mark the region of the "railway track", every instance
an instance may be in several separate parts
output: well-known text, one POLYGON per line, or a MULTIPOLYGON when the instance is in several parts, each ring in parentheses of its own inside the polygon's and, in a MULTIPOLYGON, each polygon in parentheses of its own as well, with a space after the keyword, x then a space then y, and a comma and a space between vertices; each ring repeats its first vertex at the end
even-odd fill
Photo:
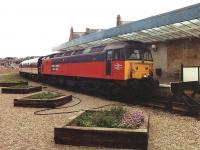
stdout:
POLYGON ((185 94, 185 90, 189 89, 193 91, 196 91, 200 93, 200 89, 199 84, 193 83, 177 83, 172 85, 172 87, 168 86, 169 87, 161 87, 155 90, 153 95, 149 97, 149 96, 138 99, 135 98, 130 96, 126 93, 120 92, 122 93, 116 93, 114 94, 110 92, 106 89, 91 90, 91 91, 87 89, 85 90, 77 88, 67 88, 58 84, 52 84, 58 88, 75 91, 78 92, 89 95, 100 97, 117 101, 124 102, 130 104, 138 105, 160 109, 168 111, 174 113, 178 113, 180 114, 193 116, 199 118, 200 118, 200 101, 199 99, 199 103, 195 101, 193 97, 190 95, 185 94))
POLYGON ((166 97, 168 98, 160 97, 154 97, 147 101, 138 101, 137 104, 148 107, 156 108, 166 110, 172 112, 183 113, 181 114, 185 113, 185 114, 189 113, 188 109, 184 102, 179 101, 173 97, 166 97))
POLYGON ((194 82, 192 83, 183 83, 179 82, 181 83, 176 83, 166 90, 166 88, 163 89, 163 93, 164 93, 162 96, 162 88, 158 89, 157 92, 161 92, 158 95, 156 92, 155 96, 152 97, 147 100, 143 101, 138 101, 138 104, 145 106, 162 109, 169 111, 169 112, 178 113, 185 115, 189 115, 197 118, 200 119, 200 99, 197 99, 196 97, 200 98, 200 90, 199 84, 194 82), (197 96, 195 97, 195 95, 199 95, 197 96), (189 90, 190 92, 187 91, 189 90), (165 92, 168 91, 167 93, 165 92))

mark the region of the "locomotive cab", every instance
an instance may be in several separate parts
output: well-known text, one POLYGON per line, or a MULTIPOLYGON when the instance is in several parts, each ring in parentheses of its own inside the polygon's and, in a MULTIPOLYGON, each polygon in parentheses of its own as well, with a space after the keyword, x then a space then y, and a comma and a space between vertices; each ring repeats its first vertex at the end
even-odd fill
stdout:
POLYGON ((106 59, 105 64, 106 62, 105 72, 106 78, 110 78, 111 77, 119 80, 137 80, 151 78, 153 77, 153 61, 152 57, 151 52, 146 46, 145 44, 137 41, 126 41, 122 42, 114 43, 105 47, 106 57, 106 59))
POLYGON ((125 66, 126 70, 125 71, 125 78, 128 79, 137 79, 148 78, 153 76, 153 61, 152 56, 150 50, 147 49, 143 47, 131 47, 124 50, 126 51, 125 66))

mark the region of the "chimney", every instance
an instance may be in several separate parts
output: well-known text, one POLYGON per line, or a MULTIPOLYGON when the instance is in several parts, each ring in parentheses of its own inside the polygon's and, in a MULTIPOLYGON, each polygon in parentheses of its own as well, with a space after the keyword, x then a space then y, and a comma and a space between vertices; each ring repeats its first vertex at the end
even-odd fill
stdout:
POLYGON ((73 27, 71 27, 70 32, 69 41, 73 39, 73 27))
POLYGON ((118 13, 117 17, 116 26, 120 26, 121 24, 121 17, 118 13))
POLYGON ((90 33, 90 29, 88 28, 86 28, 85 36, 86 35, 90 33))

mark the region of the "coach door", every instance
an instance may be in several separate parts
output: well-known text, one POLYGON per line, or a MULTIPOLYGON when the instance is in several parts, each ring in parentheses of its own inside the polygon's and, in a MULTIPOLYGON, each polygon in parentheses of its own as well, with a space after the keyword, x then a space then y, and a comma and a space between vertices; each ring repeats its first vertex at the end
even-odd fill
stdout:
POLYGON ((112 67, 111 69, 112 61, 112 50, 108 50, 106 53, 106 75, 111 75, 111 71, 112 67))

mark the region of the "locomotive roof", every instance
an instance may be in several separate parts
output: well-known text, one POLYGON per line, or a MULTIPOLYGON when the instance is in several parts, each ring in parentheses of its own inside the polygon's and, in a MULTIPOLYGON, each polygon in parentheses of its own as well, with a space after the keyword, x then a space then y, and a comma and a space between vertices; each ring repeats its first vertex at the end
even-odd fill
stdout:
POLYGON ((119 41, 129 40, 133 40, 140 41, 144 43, 151 43, 161 41, 184 38, 193 37, 200 38, 200 3, 194 5, 179 9, 169 12, 136 21, 121 25, 120 26, 101 31, 83 36, 77 39, 64 43, 59 46, 54 48, 53 51, 62 51, 78 49, 97 46, 114 42, 119 41))
POLYGON ((108 44, 104 49, 104 50, 113 49, 118 49, 130 46, 136 46, 137 45, 144 46, 144 44, 138 41, 125 41, 121 42, 115 42, 111 44, 108 44))

